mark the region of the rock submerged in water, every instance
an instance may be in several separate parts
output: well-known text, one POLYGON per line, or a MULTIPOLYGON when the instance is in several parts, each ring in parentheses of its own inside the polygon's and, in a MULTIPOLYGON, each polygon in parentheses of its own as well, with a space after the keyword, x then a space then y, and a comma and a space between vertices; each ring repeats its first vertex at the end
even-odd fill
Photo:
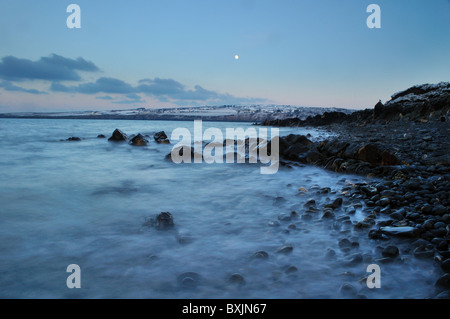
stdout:
POLYGON ((237 273, 234 274, 233 274, 229 277, 228 278, 228 283, 233 284, 240 286, 242 286, 246 284, 245 280, 243 276, 237 273))
POLYGON ((130 140, 130 145, 137 146, 147 146, 148 142, 148 141, 143 135, 139 134, 130 140))
POLYGON ((388 226, 386 227, 381 227, 380 230, 384 233, 388 235, 403 237, 416 237, 417 235, 417 230, 413 227, 403 226, 405 227, 392 227, 388 226))
POLYGON ((162 132, 155 133, 154 137, 155 141, 159 144, 170 144, 170 141, 167 136, 165 132, 164 131, 160 131, 162 132))
POLYGON ((165 230, 170 229, 174 227, 174 223, 172 214, 168 212, 162 212, 162 213, 158 215, 156 219, 155 228, 158 230, 165 230))
POLYGON ((269 258, 269 254, 267 252, 263 251, 259 251, 255 253, 251 256, 251 259, 267 259, 269 258))
POLYGON ((170 229, 174 227, 174 223, 172 214, 168 212, 163 212, 156 216, 156 218, 152 217, 147 218, 143 225, 144 226, 149 227, 153 227, 158 230, 166 230, 170 229))
POLYGON ((382 255, 385 257, 389 257, 394 258, 398 256, 399 254, 399 249, 395 246, 389 246, 385 248, 384 248, 382 252, 382 255))
POLYGON ((67 141, 81 141, 81 138, 77 137, 71 137, 66 140, 67 141))
POLYGON ((287 245, 283 246, 279 248, 278 248, 276 252, 280 254, 290 254, 293 250, 293 246, 291 245, 287 245))
POLYGON ((113 132, 112 136, 108 139, 108 141, 117 142, 123 142, 128 140, 128 136, 120 130, 118 129, 117 129, 113 132))
POLYGON ((450 289, 450 274, 447 273, 445 274, 439 278, 435 284, 436 287, 443 289, 450 289))
POLYGON ((199 285, 202 278, 201 275, 198 274, 194 272, 187 272, 182 274, 177 277, 177 281, 179 286, 185 289, 191 289, 195 288, 199 285))

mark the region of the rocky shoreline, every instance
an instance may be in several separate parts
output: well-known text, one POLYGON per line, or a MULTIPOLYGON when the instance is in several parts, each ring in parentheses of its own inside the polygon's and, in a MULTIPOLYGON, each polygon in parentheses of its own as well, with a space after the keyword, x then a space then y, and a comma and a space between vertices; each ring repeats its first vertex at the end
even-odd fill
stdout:
MULTIPOLYGON (((435 263, 439 278, 434 284, 435 288, 433 298, 450 298, 450 139, 450 122, 448 118, 450 107, 450 84, 442 84, 414 87, 394 95, 392 100, 384 105, 380 102, 371 110, 358 111, 351 114, 326 114, 306 120, 290 119, 282 123, 266 121, 264 125, 320 127, 333 133, 329 139, 316 141, 311 136, 293 135, 281 137, 279 147, 281 165, 288 169, 293 166, 312 165, 342 174, 343 178, 336 186, 340 191, 333 191, 328 187, 299 188, 298 193, 305 196, 300 203, 302 208, 289 213, 281 212, 277 220, 269 221, 268 228, 287 226, 278 228, 285 234, 301 230, 311 222, 326 225, 337 238, 336 245, 339 253, 329 247, 325 254, 332 262, 338 254, 343 254, 341 264, 351 266, 374 263, 380 265, 389 263, 407 265, 411 258, 425 259, 435 263), (346 174, 358 175, 367 178, 364 182, 352 183, 345 178, 346 174), (376 247, 372 253, 370 246, 376 247)), ((140 134, 129 136, 117 129, 108 140, 112 142, 127 142, 133 146, 147 146, 150 136, 140 134)), ((143 225, 160 230, 168 230, 174 227, 173 217, 169 211, 148 219, 143 225)), ((352 283, 344 283, 340 290, 343 297, 365 298, 352 283)), ((171 143, 163 131, 152 136, 157 144, 171 143)), ((287 244, 276 249, 275 254, 290 254, 296 247, 287 244)), ((265 251, 257 251, 257 258, 270 255, 265 251)), ((82 141, 76 137, 71 137, 65 141, 82 141)), ((296 267, 291 265, 289 272, 296 271, 296 267)), ((190 241, 182 238, 179 243, 185 243, 190 241)), ((246 154, 250 147, 247 139, 246 154)), ((171 153, 165 159, 170 160, 171 153)))
POLYGON ((350 224, 348 216, 354 215, 357 208, 361 208, 365 218, 351 225, 355 231, 367 232, 367 237, 383 245, 381 263, 394 260, 400 253, 417 258, 431 258, 442 268, 442 275, 435 284, 437 298, 450 298, 450 139, 450 125, 448 118, 450 107, 450 83, 441 83, 436 85, 427 85, 417 86, 393 95, 392 100, 384 105, 380 102, 371 110, 358 111, 350 115, 340 114, 327 114, 302 120, 293 119, 272 122, 267 121, 262 125, 281 126, 309 126, 326 128, 337 135, 333 138, 313 143, 307 136, 291 135, 280 139, 280 155, 284 166, 311 164, 340 173, 361 175, 369 178, 367 182, 345 186, 336 200, 325 207, 316 208, 314 203, 307 207, 304 215, 312 215, 322 210, 323 218, 335 220, 336 227, 341 227, 343 223, 350 224), (398 248, 389 244, 392 239, 400 237, 409 238, 409 247, 399 252, 398 248), (365 205, 360 207, 361 200, 365 205), (334 213, 340 211, 339 215, 334 213))

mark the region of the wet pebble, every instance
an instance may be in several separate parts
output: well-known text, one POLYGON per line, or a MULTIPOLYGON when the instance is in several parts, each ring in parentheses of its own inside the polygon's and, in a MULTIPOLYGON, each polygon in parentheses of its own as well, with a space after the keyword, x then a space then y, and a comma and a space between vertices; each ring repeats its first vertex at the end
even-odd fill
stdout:
POLYGON ((389 257, 394 258, 398 256, 399 254, 399 249, 395 246, 389 246, 385 248, 384 248, 382 252, 382 255, 385 257, 389 257))
POLYGON ((449 273, 450 273, 450 259, 446 259, 446 260, 442 262, 441 267, 442 268, 444 272, 449 273))
POLYGON ((357 289, 352 285, 348 283, 344 283, 340 288, 340 293, 346 297, 355 297, 357 294, 357 289))
POLYGON ((436 287, 445 289, 449 289, 450 287, 450 274, 447 273, 440 277, 435 284, 436 287))
POLYGON ((254 259, 267 259, 269 258, 269 254, 267 252, 263 251, 259 251, 255 253, 254 253, 251 258, 254 259))
POLYGON ((235 284, 241 286, 246 284, 245 280, 243 276, 237 273, 236 273, 229 276, 227 281, 231 284, 235 284))
POLYGON ((189 289, 190 288, 196 288, 199 283, 201 279, 200 275, 194 272, 187 272, 178 276, 177 279, 178 284, 183 288, 189 289))
POLYGON ((291 245, 286 245, 284 246, 283 246, 279 248, 278 248, 276 252, 280 254, 288 254, 292 252, 293 250, 293 246, 291 245))

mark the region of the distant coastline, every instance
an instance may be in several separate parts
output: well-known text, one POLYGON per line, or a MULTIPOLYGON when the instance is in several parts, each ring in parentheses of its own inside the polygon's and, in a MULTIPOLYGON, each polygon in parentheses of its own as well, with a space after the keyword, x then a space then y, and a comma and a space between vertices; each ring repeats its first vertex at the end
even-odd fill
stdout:
POLYGON ((335 107, 301 107, 286 105, 276 105, 264 106, 254 105, 252 106, 219 106, 215 107, 207 106, 203 107, 181 108, 153 109, 142 108, 122 110, 98 111, 58 112, 32 112, 10 113, 0 113, 0 118, 48 119, 82 119, 105 120, 157 120, 180 121, 190 121, 200 119, 204 121, 235 122, 254 122, 261 123, 267 120, 283 120, 294 117, 301 119, 305 119, 311 116, 321 115, 327 112, 339 111, 350 115, 354 110, 334 108, 335 107))

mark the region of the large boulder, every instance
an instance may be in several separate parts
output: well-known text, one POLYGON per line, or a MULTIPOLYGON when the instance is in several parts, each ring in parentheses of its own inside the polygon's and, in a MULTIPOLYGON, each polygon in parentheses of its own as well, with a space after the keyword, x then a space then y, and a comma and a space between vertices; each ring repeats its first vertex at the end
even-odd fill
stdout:
POLYGON ((284 157, 288 159, 294 160, 298 160, 300 158, 304 158, 301 155, 309 151, 310 147, 313 143, 305 136, 301 135, 296 135, 292 134, 285 137, 280 138, 279 143, 279 148, 280 154, 284 157))
POLYGON ((109 141, 118 142, 123 142, 128 140, 128 136, 120 130, 118 129, 116 129, 113 133, 111 137, 108 139, 109 141))
POLYGON ((143 135, 139 134, 138 135, 131 139, 130 144, 134 146, 146 146, 148 143, 148 141, 143 135))
POLYGON ((394 155, 380 149, 374 144, 367 144, 358 150, 357 157, 358 160, 366 162, 375 165, 390 166, 399 165, 400 163, 398 159, 394 155))
POLYGON ((162 132, 155 133, 154 137, 155 141, 159 144, 170 144, 170 141, 167 136, 165 132, 164 131, 160 131, 162 132))

